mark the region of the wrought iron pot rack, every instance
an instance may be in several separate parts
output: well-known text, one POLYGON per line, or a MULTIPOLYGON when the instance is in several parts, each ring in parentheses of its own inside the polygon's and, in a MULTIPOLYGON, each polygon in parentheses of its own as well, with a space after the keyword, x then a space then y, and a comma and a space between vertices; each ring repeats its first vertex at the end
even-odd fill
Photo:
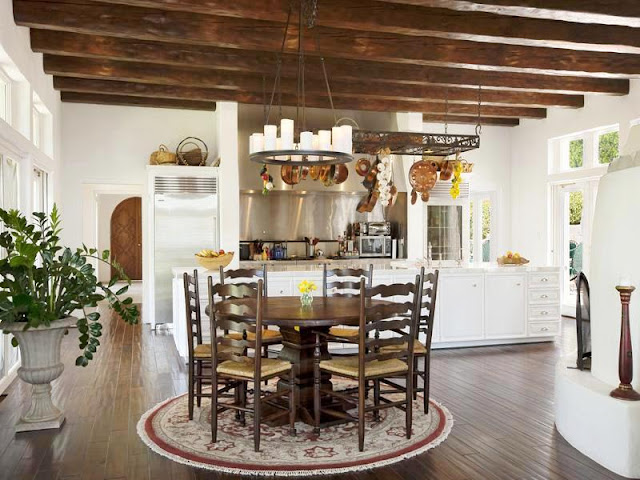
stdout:
POLYGON ((435 134, 431 133, 409 132, 394 132, 353 130, 353 150, 355 154, 364 154, 375 155, 385 148, 390 149, 390 154, 401 155, 412 155, 421 156, 426 155, 443 157, 479 148, 480 144, 480 135, 435 134))

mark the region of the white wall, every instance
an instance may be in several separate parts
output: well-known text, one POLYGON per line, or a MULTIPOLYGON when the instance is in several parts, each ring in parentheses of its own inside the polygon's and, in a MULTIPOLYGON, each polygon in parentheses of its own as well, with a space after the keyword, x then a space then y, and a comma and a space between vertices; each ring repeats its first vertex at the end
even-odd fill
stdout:
POLYGON ((541 120, 523 120, 520 125, 513 130, 511 146, 512 165, 510 178, 511 192, 511 217, 512 247, 531 260, 533 264, 545 265, 548 260, 549 215, 547 186, 548 178, 548 140, 552 138, 599 127, 618 123, 620 127, 620 144, 624 145, 629 132, 630 121, 640 117, 640 80, 632 80, 630 94, 618 97, 590 95, 585 97, 585 107, 581 109, 566 109, 554 108, 548 109, 548 118, 541 120))
MULTIPOLYGON (((111 217, 116 207, 123 201, 132 196, 125 194, 99 194, 97 200, 97 247, 99 251, 111 250, 110 239, 111 241, 111 217)), ((108 282, 110 279, 111 270, 109 266, 103 263, 98 263, 98 279, 103 282, 108 282)))
POLYGON ((146 167, 149 162, 149 156, 162 142, 172 151, 184 137, 193 136, 201 138, 210 149, 209 160, 215 159, 218 155, 216 136, 216 114, 212 112, 134 107, 78 104, 64 103, 63 108, 62 153, 64 160, 64 171, 62 180, 61 205, 64 221, 63 241, 72 246, 80 245, 83 240, 83 203, 82 193, 84 185, 101 184, 142 187, 146 181, 146 167))

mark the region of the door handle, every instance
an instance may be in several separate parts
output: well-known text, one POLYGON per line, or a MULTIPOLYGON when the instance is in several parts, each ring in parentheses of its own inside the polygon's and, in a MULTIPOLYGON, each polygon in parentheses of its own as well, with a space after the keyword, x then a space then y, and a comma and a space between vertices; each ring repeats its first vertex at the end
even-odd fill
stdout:
POLYGON ((548 298, 548 295, 544 294, 540 296, 541 299, 545 299, 548 298))

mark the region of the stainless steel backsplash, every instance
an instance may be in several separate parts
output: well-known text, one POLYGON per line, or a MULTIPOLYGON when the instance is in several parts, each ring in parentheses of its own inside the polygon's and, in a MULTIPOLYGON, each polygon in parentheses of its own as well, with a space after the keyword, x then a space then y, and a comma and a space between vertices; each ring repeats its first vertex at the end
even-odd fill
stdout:
POLYGON ((240 192, 240 239, 243 241, 259 239, 264 240, 299 240, 305 237, 316 237, 322 240, 337 239, 347 228, 349 224, 362 221, 376 221, 389 220, 392 224, 394 237, 406 238, 407 196, 405 192, 399 192, 396 205, 385 213, 379 202, 371 213, 358 213, 355 208, 364 194, 360 192, 283 191, 275 190, 264 196, 260 191, 245 190, 240 192))

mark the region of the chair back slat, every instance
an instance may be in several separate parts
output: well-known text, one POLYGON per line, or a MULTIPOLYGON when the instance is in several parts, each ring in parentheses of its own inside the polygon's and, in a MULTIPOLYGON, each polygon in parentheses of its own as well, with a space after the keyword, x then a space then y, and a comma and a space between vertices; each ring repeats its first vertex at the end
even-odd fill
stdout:
POLYGON ((381 338, 375 337, 366 339, 365 342, 366 347, 370 350, 377 351, 376 349, 382 348, 387 346, 391 346, 402 345, 405 341, 401 334, 393 337, 385 338, 381 338))
POLYGON ((407 360, 410 355, 407 348, 407 350, 399 350, 379 352, 373 352, 365 353, 363 357, 364 362, 375 361, 373 360, 382 361, 393 359, 407 360))
POLYGON ((256 283, 255 287, 250 284, 244 283, 232 283, 224 284, 220 283, 213 286, 213 293, 224 300, 225 299, 257 298, 257 291, 258 287, 256 283))
POLYGON ((338 297, 354 297, 359 295, 360 283, 360 279, 365 279, 367 288, 372 287, 373 275, 373 264, 369 265, 368 269, 354 269, 350 268, 342 269, 328 269, 326 263, 323 267, 323 297, 331 296, 338 297))
MULTIPOLYGON (((365 332, 379 331, 378 332, 391 330, 395 331, 404 329, 411 326, 412 319, 408 317, 391 320, 388 319, 396 314, 392 314, 390 315, 386 315, 375 317, 381 319, 377 320, 374 320, 367 323, 365 327, 365 332)), ((405 313, 407 309, 402 309, 402 312, 405 313)))
POLYGON ((417 286, 411 283, 401 284, 378 285, 369 289, 368 288, 367 297, 372 298, 376 297, 385 298, 393 296, 410 296, 413 298, 418 290, 419 284, 417 286))
POLYGON ((221 265, 220 270, 220 284, 233 283, 237 284, 240 283, 252 286, 253 288, 257 288, 258 280, 263 279, 263 296, 267 296, 267 270, 266 264, 260 269, 235 269, 225 270, 221 265), (226 279, 235 280, 242 279, 241 283, 237 281, 231 282, 225 282, 226 279))
POLYGON ((193 359, 195 345, 202 344, 202 328, 198 276, 198 272, 194 269, 193 276, 185 272, 183 276, 185 311, 185 317, 187 325, 188 354, 189 360, 193 359))
POLYGON ((236 305, 230 305, 236 308, 224 308, 216 310, 217 316, 225 315, 225 318, 220 318, 217 322, 217 327, 222 330, 236 332, 245 334, 246 333, 256 333, 256 327, 255 323, 246 321, 236 320, 231 317, 226 317, 226 315, 239 316, 246 316, 250 314, 248 309, 241 309, 236 305))

